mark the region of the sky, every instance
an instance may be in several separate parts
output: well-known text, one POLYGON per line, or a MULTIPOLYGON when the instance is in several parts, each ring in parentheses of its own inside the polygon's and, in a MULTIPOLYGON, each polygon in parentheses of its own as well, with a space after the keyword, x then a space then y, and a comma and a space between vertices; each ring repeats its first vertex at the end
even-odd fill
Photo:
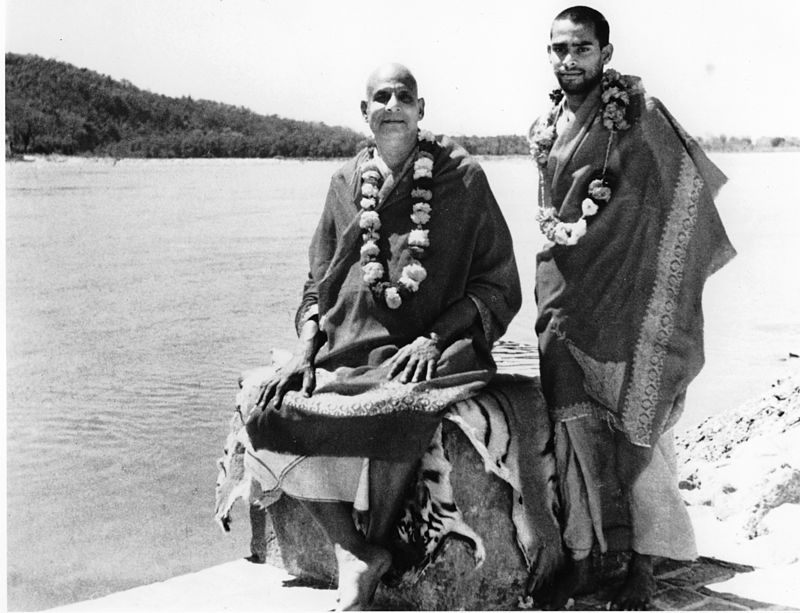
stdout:
MULTIPOLYGON (((547 59, 546 48, 552 17, 573 2, 548 0, 403 0, 394 3, 332 0, 5 0, 5 51, 39 55, 90 69, 159 94, 207 99, 250 108, 255 112, 349 127, 367 132, 358 109, 367 75, 383 61, 400 61, 416 74, 426 105, 425 129, 453 135, 522 134, 548 103, 547 94, 556 84, 547 59)), ((689 132, 697 136, 800 136, 800 114, 793 111, 800 98, 800 74, 795 40, 800 22, 800 0, 597 0, 590 4, 607 15, 615 51, 610 66, 622 72, 641 76, 649 93, 661 99, 689 132)))

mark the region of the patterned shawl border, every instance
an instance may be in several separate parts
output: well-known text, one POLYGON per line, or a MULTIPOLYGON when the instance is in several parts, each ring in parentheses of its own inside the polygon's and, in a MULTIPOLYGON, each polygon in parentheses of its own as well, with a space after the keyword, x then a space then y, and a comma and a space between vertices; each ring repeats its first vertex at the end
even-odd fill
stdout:
POLYGON ((310 414, 333 417, 369 417, 400 412, 433 414, 442 411, 454 402, 467 398, 486 383, 480 381, 444 388, 409 389, 409 385, 391 381, 373 390, 350 396, 333 393, 319 393, 307 398, 298 392, 287 392, 283 403, 285 407, 310 414))
POLYGON ((632 372, 622 414, 624 429, 632 443, 642 446, 650 446, 652 427, 659 399, 662 376, 668 350, 668 345, 675 328, 675 317, 688 247, 697 222, 698 203, 704 182, 688 154, 684 153, 671 209, 658 250, 656 278, 632 361, 632 372))

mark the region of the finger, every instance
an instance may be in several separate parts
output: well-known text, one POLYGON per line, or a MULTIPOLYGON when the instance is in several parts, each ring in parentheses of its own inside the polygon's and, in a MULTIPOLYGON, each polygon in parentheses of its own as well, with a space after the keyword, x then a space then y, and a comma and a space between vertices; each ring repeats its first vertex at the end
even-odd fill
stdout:
POLYGON ((275 389, 275 393, 273 406, 277 409, 280 409, 284 396, 286 392, 286 387, 289 379, 282 379, 278 384, 275 389))
POLYGON ((406 352, 401 350, 393 356, 390 360, 391 363, 388 375, 388 378, 392 378, 396 375, 403 369, 407 362, 408 358, 406 352))
POLYGON ((426 380, 430 381, 431 379, 435 378, 436 374, 437 366, 437 360, 433 359, 429 359, 427 365, 427 373, 426 380))
POLYGON ((276 381, 271 380, 264 386, 260 396, 255 406, 260 409, 264 409, 271 399, 275 392, 276 381))
POLYGON ((413 377, 412 382, 419 382, 427 370, 427 362, 423 360, 418 360, 415 368, 413 377))
POLYGON ((316 385, 316 380, 315 369, 312 367, 305 369, 303 381, 302 390, 304 397, 310 397, 315 389, 316 385))
POLYGON ((416 370, 417 363, 417 359, 413 355, 409 357, 404 369, 400 378, 401 382, 405 383, 411 380, 416 370))

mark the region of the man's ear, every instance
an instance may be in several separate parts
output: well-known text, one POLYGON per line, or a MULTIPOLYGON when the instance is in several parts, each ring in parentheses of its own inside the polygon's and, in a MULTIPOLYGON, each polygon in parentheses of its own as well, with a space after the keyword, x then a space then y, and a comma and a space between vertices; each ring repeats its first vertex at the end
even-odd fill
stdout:
POLYGON ((601 53, 603 64, 604 65, 608 64, 612 58, 613 52, 613 46, 610 42, 606 46, 601 49, 601 53))
POLYGON ((425 108, 425 102, 424 98, 419 98, 418 100, 419 112, 419 120, 421 120, 424 118, 425 108))
POLYGON ((367 119, 368 121, 367 110, 367 102, 362 100, 360 103, 360 107, 362 115, 366 122, 367 119))

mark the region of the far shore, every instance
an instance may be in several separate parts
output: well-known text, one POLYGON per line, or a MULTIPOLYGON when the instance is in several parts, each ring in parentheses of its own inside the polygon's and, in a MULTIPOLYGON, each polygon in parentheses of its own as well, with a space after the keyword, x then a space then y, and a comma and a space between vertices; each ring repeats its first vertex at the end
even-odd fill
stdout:
MULTIPOLYGON (((350 157, 273 157, 255 158, 226 156, 221 157, 120 157, 84 154, 73 155, 32 153, 6 155, 6 162, 17 163, 49 161, 50 162, 60 162, 71 160, 100 161, 114 163, 123 161, 140 160, 242 160, 306 161, 344 161, 350 157)), ((796 146, 768 147, 754 147, 746 149, 703 149, 708 154, 751 153, 795 153, 800 152, 800 145, 796 146)), ((484 159, 493 160, 528 158, 528 154, 500 154, 496 155, 476 154, 475 157, 480 160, 484 159)), ((458 136, 453 139, 458 141, 458 136)))

